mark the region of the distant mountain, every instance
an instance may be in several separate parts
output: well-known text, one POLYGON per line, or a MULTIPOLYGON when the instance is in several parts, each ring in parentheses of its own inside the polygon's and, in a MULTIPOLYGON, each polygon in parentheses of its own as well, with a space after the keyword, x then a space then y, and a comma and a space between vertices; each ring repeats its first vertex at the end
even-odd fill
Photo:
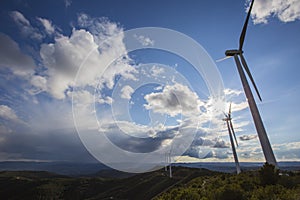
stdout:
MULTIPOLYGON (((94 176, 101 177, 122 178, 131 176, 133 174, 122 172, 112 169, 105 165, 100 163, 82 163, 60 162, 0 162, 0 171, 46 171, 62 175, 73 176, 85 176, 90 177, 94 176)), ((176 163, 172 165, 193 168, 202 168, 214 171, 230 173, 235 173, 235 163, 227 162, 214 162, 206 163, 200 162, 202 163, 176 163)), ((300 170, 300 162, 278 162, 279 166, 281 170, 287 170, 291 171, 296 170, 300 170)), ((245 162, 240 163, 242 170, 246 171, 251 170, 255 170, 263 166, 263 163, 245 162)))
MULTIPOLYGON (((200 162, 196 163, 177 163, 174 165, 179 166, 194 168, 203 168, 208 169, 214 171, 224 172, 228 173, 232 173, 236 171, 235 163, 231 162, 206 162, 208 163, 200 162)), ((293 171, 300 170, 300 162, 278 162, 278 165, 281 170, 293 171)), ((256 162, 240 162, 241 169, 244 171, 252 170, 256 170, 263 166, 264 163, 256 162)))
POLYGON ((67 178, 68 176, 57 174, 45 171, 0 171, 0 177, 3 178, 9 178, 13 177, 16 179, 20 179, 24 178, 29 179, 39 179, 56 178, 67 178))
POLYGON ((46 171, 58 174, 71 176, 75 176, 93 174, 103 170, 111 169, 110 168, 100 163, 82 163, 60 162, 0 162, 0 171, 25 171, 23 170, 32 171, 46 171))

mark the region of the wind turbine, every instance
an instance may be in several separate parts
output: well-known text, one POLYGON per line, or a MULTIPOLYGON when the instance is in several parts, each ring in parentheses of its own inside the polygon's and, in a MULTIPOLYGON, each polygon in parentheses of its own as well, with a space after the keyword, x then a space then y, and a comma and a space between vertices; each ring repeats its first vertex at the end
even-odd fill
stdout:
POLYGON ((237 155, 235 146, 234 141, 235 138, 235 142, 237 146, 238 146, 238 145, 235 133, 233 128, 231 115, 231 105, 230 103, 229 110, 229 111, 227 115, 224 112, 225 118, 224 117, 223 121, 226 121, 227 126, 229 135, 232 148, 234 158, 237 172, 237 174, 241 173, 241 171, 237 155), (234 135, 234 140, 233 138, 234 135))
POLYGON ((171 154, 172 146, 168 154, 166 151, 165 156, 165 169, 166 173, 168 170, 168 166, 169 168, 169 175, 171 179, 172 177, 172 163, 171 154))
POLYGON ((168 154, 169 168, 169 175, 171 179, 172 177, 172 163, 171 154, 171 150, 169 154, 168 154))
POLYGON ((254 0, 252 0, 246 19, 239 39, 239 48, 234 50, 227 50, 225 53, 226 57, 234 57, 239 74, 250 109, 254 122, 257 132, 262 148, 265 158, 267 163, 272 164, 278 167, 276 160, 264 126, 258 109, 252 93, 246 77, 244 71, 245 70, 254 87, 260 101, 262 101, 261 97, 259 93, 253 78, 243 55, 243 46, 247 29, 248 23, 253 5, 254 0), (243 71, 242 65, 245 69, 243 71))
POLYGON ((165 153, 165 167, 164 165, 165 171, 167 171, 168 161, 168 155, 169 154, 165 153))

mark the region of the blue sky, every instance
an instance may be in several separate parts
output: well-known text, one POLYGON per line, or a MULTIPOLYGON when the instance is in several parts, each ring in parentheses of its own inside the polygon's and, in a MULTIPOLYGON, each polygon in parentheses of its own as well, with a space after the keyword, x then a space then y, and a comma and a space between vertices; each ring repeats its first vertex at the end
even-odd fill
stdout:
MULTIPOLYGON (((232 101, 233 121, 240 144, 237 150, 240 161, 264 161, 261 149, 233 58, 218 62, 214 61, 224 57, 224 50, 238 48, 238 40, 246 14, 248 1, 134 1, 78 1, 72 0, 38 1, 13 0, 0 2, 0 73, 0 160, 78 161, 83 162, 90 162, 105 156, 93 152, 96 147, 81 141, 92 128, 107 136, 113 144, 128 152, 148 153, 157 149, 170 146, 175 139, 179 135, 191 142, 191 146, 173 154, 175 161, 233 161, 227 130, 222 118, 222 112, 227 110, 232 101), (212 97, 204 79, 187 60, 168 52, 152 49, 141 49, 129 52, 123 39, 126 31, 144 27, 159 27, 181 32, 201 45, 212 59, 221 79, 226 100, 221 110, 214 111, 218 102, 212 97), (72 95, 80 109, 72 113, 72 95), (94 127, 89 120, 92 115, 97 118, 98 127, 94 127), (112 63, 108 62, 120 53, 124 56, 112 63), (186 136, 187 132, 193 132, 194 137, 186 136), (80 66, 87 67, 77 74, 80 66), (73 120, 74 116, 83 118, 75 119, 76 127, 73 120), (106 69, 102 68, 105 64, 110 66, 106 69), (92 48, 94 50, 85 61, 92 48)), ((255 97, 278 161, 300 161, 300 110, 298 104, 300 96, 300 70, 298 66, 300 62, 300 20, 300 3, 292 1, 270 1, 256 0, 249 25, 244 48, 244 54, 262 97, 262 103, 255 97)), ((136 39, 147 45, 152 45, 156 42, 153 38, 137 34, 136 39)), ((111 160, 118 160, 117 155, 107 153, 111 160)), ((105 144, 96 151, 107 151, 105 144)), ((174 45, 181 46, 180 41, 174 41, 174 45)))

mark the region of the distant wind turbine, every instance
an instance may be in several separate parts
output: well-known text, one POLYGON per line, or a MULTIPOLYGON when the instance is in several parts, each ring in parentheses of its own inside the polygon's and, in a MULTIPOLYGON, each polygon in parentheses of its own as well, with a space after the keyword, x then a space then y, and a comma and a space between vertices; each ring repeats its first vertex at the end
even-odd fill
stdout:
POLYGON ((235 144, 238 146, 238 145, 235 133, 233 128, 231 115, 231 105, 230 103, 229 110, 228 114, 225 114, 224 112, 225 118, 224 117, 223 121, 226 121, 227 126, 229 135, 232 148, 232 150, 235 162, 237 173, 238 175, 241 171, 239 163, 238 158, 236 151, 235 144), (235 140, 235 143, 234 143, 234 139, 236 139, 235 140), (233 135, 234 137, 234 138, 233 140, 233 135))
POLYGON ((168 163, 168 155, 169 154, 165 153, 165 168, 164 166, 165 170, 166 171, 167 171, 168 163))
POLYGON ((169 175, 171 179, 172 177, 172 165, 171 152, 171 148, 169 153, 166 152, 165 155, 165 171, 168 171, 168 166, 169 168, 169 175))
POLYGON ((235 50, 227 50, 225 53, 226 57, 231 57, 233 56, 235 61, 245 93, 245 94, 247 98, 250 109, 254 122, 258 135, 262 148, 265 158, 267 163, 272 164, 278 167, 276 160, 264 126, 258 109, 255 101, 244 72, 245 69, 247 74, 252 83, 260 101, 262 101, 261 97, 259 93, 253 78, 243 55, 243 46, 246 34, 247 27, 254 1, 255 0, 252 0, 246 19, 240 36, 239 43, 239 49, 235 50), (242 66, 243 65, 244 69, 243 70, 242 66), (241 63, 240 61, 241 58, 241 63))
POLYGON ((171 154, 171 150, 169 154, 168 153, 169 163, 169 175, 171 179, 172 177, 172 163, 171 154))

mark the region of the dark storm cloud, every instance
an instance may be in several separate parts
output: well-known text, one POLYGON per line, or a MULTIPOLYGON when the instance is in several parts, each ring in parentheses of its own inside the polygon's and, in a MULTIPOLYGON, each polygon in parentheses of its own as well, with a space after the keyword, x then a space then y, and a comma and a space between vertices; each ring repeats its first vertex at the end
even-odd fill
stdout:
POLYGON ((229 145, 223 140, 220 140, 216 141, 216 142, 213 147, 216 148, 229 148, 229 145))
POLYGON ((168 139, 173 139, 178 131, 179 129, 178 127, 169 129, 162 131, 158 131, 153 137, 141 138, 128 135, 122 132, 117 126, 111 125, 110 124, 109 132, 106 134, 110 141, 116 145, 124 150, 137 153, 147 153, 152 152, 158 149, 159 149, 162 144, 162 142, 168 139))
POLYGON ((239 139, 243 141, 251 140, 257 138, 257 135, 242 135, 244 136, 240 136, 239 139))
POLYGON ((14 41, 8 36, 2 33, 0 33, 0 66, 2 67, 6 67, 10 68, 14 72, 18 74, 29 72, 32 72, 34 67, 34 62, 32 58, 27 55, 23 54, 20 49, 18 44, 14 41))
POLYGON ((18 133, 14 132, 7 134, 5 134, 1 142, 0 148, 0 152, 7 157, 1 159, 14 160, 24 160, 22 159, 34 160, 64 161, 87 162, 95 161, 89 153, 88 153, 77 135, 76 131, 73 129, 66 129, 64 130, 55 130, 47 132, 42 133, 38 133, 28 132, 28 130, 18 131, 18 133))

